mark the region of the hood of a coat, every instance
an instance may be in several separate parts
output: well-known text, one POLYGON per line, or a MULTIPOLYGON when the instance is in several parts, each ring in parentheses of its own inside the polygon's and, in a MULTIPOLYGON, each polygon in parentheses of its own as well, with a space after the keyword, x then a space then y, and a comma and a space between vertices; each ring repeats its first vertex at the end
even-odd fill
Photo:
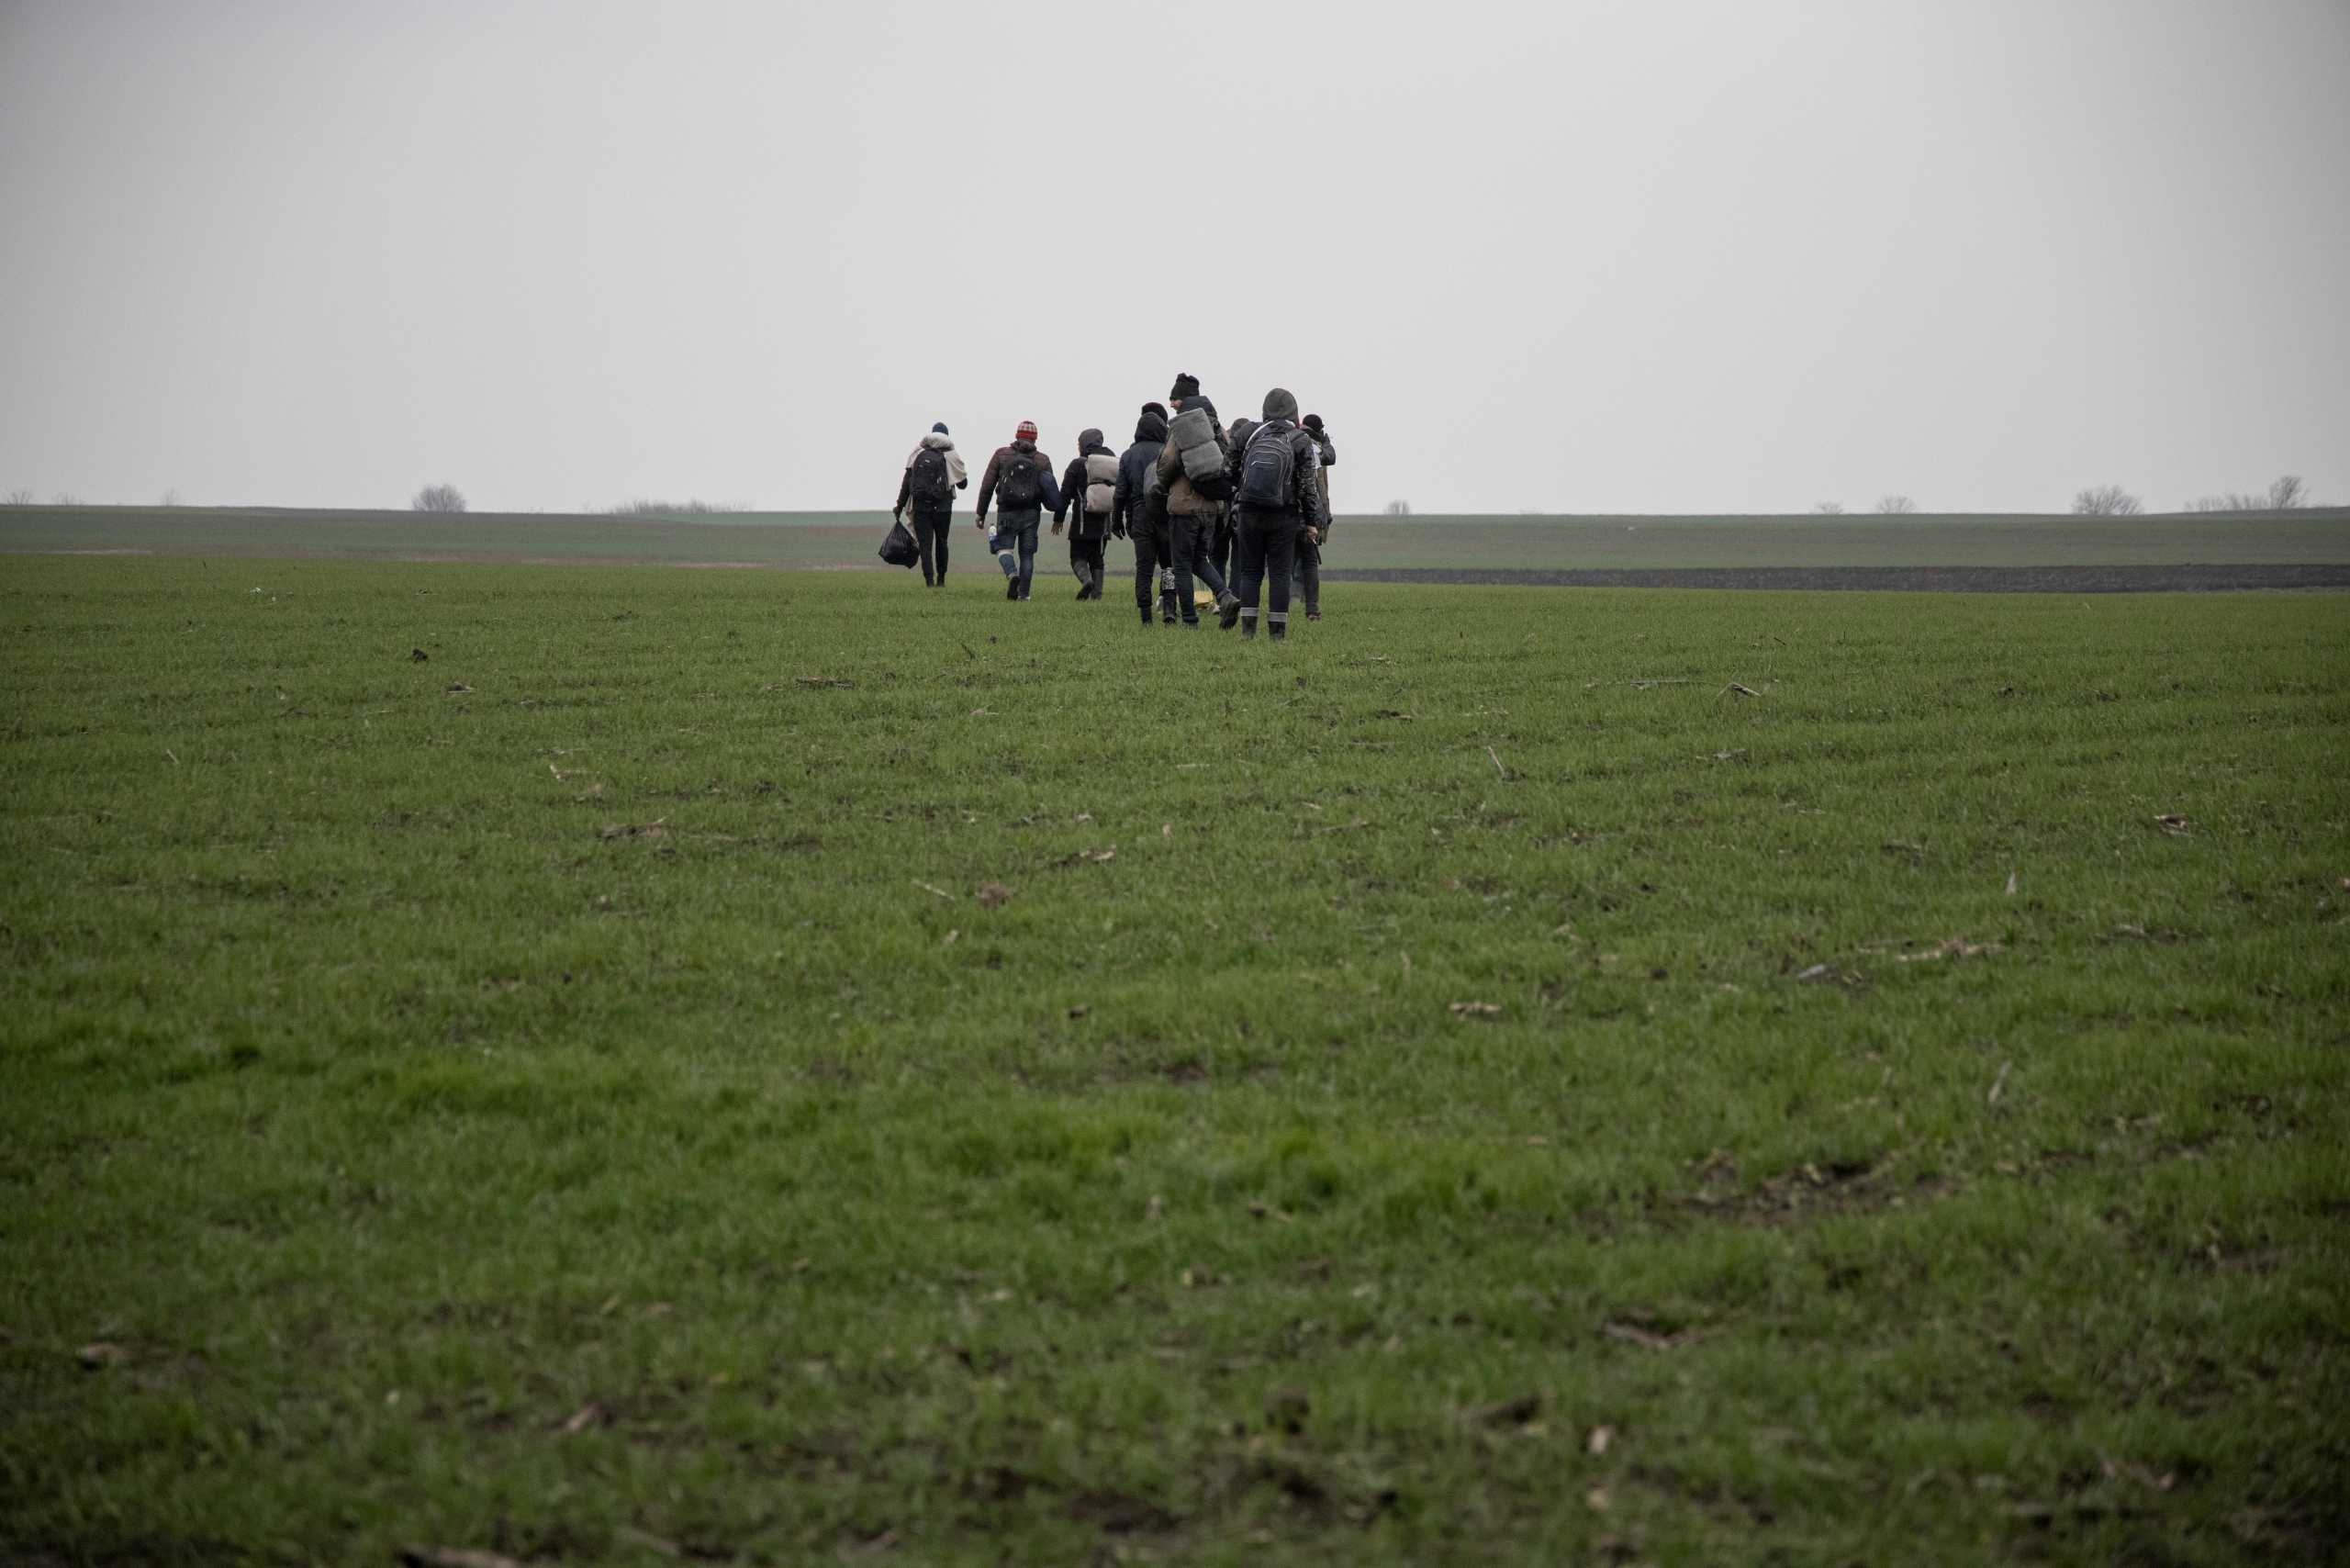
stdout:
POLYGON ((1169 423, 1162 416, 1146 411, 1138 419, 1135 432, 1135 441, 1164 443, 1169 434, 1169 423))
POLYGON ((923 435, 922 445, 932 450, 946 452, 954 450, 954 442, 948 435, 939 432, 934 431, 923 435))
POLYGON ((1267 421, 1281 420, 1294 422, 1298 416, 1299 404, 1293 394, 1281 387, 1274 387, 1265 395, 1262 407, 1263 417, 1267 421))
POLYGON ((1035 442, 1024 438, 1015 438, 1009 445, 1007 450, 1024 454, 1035 454, 1037 449, 1035 442))
POLYGON ((1108 450, 1103 442, 1102 431, 1096 428, 1089 428, 1080 434, 1080 456, 1086 455, 1098 451, 1104 452, 1108 450))

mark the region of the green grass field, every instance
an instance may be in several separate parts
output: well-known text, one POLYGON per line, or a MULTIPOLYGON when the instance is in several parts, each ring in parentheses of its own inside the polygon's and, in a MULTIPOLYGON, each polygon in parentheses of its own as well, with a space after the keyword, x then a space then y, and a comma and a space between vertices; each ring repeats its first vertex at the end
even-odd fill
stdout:
MULTIPOLYGON (((1332 569, 1475 567, 1514 569, 1787 566, 2001 566, 2350 563, 2350 509, 2314 509, 2250 517, 2201 515, 2103 519, 1968 514, 1906 517, 1617 517, 1341 519, 1326 558, 1332 569)), ((446 518, 407 512, 0 507, 0 552, 104 551, 237 556, 878 567, 874 554, 889 524, 888 513, 751 513, 660 521, 555 514, 480 514, 446 518)), ((953 547, 971 567, 986 565, 968 499, 958 511, 953 547)), ((1067 547, 1047 536, 1043 555, 1058 568, 1067 547)), ((1111 565, 1130 570, 1129 547, 1113 543, 1111 565)))
POLYGON ((2031 598, 1348 588, 1286 647, 1134 626, 1125 604, 1002 603, 992 574, 967 568, 945 595, 867 575, 25 556, 0 563, 0 1558, 38 1562, 386 1562, 412 1544, 539 1562, 1273 1562, 2304 1563, 2346 1550, 2350 1461, 2350 598, 2031 598))

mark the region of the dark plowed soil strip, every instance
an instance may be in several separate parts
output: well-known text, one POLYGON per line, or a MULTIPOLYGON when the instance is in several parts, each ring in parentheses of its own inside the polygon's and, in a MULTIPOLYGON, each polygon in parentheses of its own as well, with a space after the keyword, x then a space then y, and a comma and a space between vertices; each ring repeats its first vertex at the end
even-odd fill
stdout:
POLYGON ((2350 588, 2350 565, 2142 565, 2131 566, 1637 568, 1579 570, 1448 568, 1324 569, 1324 581, 1472 585, 2018 593, 2198 592, 2350 588))

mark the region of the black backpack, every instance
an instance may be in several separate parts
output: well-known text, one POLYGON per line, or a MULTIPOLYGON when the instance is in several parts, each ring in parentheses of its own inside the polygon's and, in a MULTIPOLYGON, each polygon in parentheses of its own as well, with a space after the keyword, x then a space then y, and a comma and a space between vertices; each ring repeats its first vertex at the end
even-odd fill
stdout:
POLYGON ((1292 431, 1267 423, 1251 433, 1245 449, 1237 499, 1242 506, 1261 510, 1284 510, 1293 505, 1294 456, 1291 437, 1292 431))
POLYGON ((996 497, 1004 510, 1033 510, 1041 505, 1041 489, 1035 454, 1008 449, 1000 467, 996 497))
POLYGON ((951 505, 953 493, 947 460, 945 452, 926 445, 916 454, 911 470, 910 494, 913 503, 925 510, 937 510, 951 505))

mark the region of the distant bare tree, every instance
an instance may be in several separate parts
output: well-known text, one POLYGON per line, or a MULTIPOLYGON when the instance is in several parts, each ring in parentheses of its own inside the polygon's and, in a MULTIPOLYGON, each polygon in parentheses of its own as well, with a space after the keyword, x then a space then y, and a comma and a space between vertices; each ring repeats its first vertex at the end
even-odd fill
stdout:
POLYGON ((1389 501, 1384 509, 1384 515, 1395 518, 1406 518, 1412 515, 1412 510, 1408 502, 1399 499, 1389 501))
POLYGON ((176 508, 182 505, 181 492, 175 487, 170 487, 163 492, 159 504, 164 508, 176 508))
POLYGON ((636 498, 604 509, 591 509, 613 516, 652 518, 733 514, 749 511, 752 506, 746 501, 707 501, 696 497, 680 502, 647 498, 636 498))
POLYGON ((1843 515, 1847 510, 1841 501, 1824 500, 1815 504, 1812 510, 1813 513, 1818 515, 1843 515))
POLYGON ((2305 483, 2300 476, 2284 476, 2274 481, 2266 493, 2232 492, 2201 497, 2189 503, 2186 510, 2195 512, 2255 512, 2271 510, 2297 510, 2310 505, 2305 483))
POLYGON ((412 498, 411 510, 421 512, 444 513, 462 513, 467 510, 467 503, 462 494, 453 485, 439 484, 426 486, 412 498))
POLYGON ((56 506, 77 506, 81 504, 79 498, 70 492, 60 491, 51 498, 50 504, 56 506))
POLYGON ((1876 513, 1886 515, 1905 515, 1916 513, 1918 508, 1914 500, 1907 495, 1888 494, 1879 499, 1874 509, 1876 513))
POLYGON ((2081 489, 2077 492, 2071 510, 2074 515, 2106 517, 2139 515, 2143 510, 2140 498, 2128 493, 2117 483, 2081 489))
POLYGON ((8 492, 0 503, 11 506, 28 506, 33 504, 36 498, 33 490, 20 487, 8 492))

